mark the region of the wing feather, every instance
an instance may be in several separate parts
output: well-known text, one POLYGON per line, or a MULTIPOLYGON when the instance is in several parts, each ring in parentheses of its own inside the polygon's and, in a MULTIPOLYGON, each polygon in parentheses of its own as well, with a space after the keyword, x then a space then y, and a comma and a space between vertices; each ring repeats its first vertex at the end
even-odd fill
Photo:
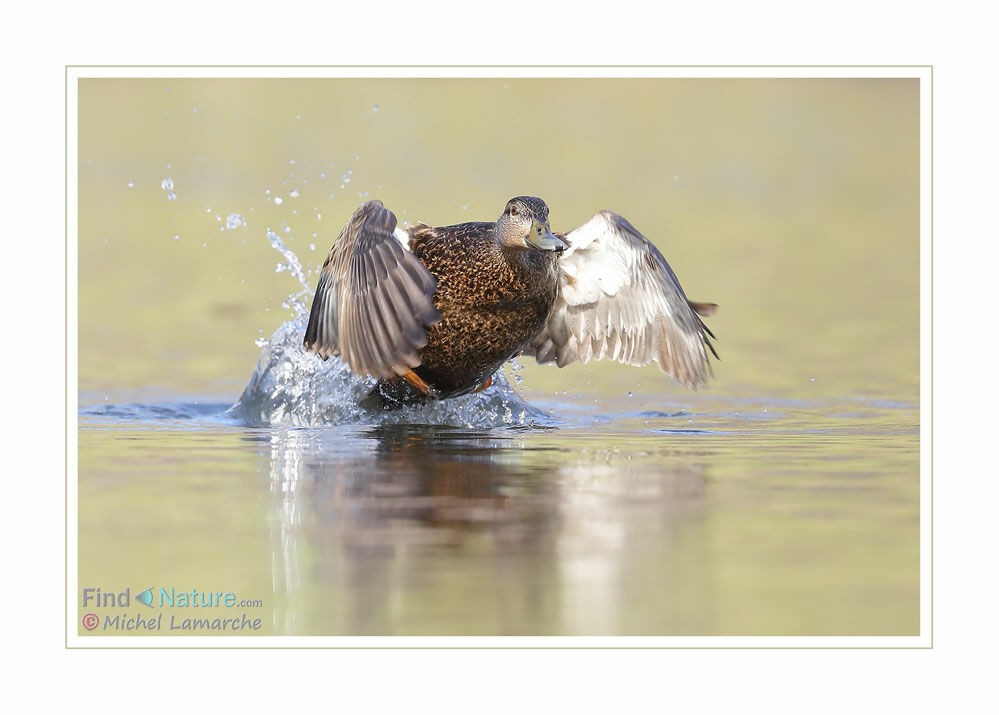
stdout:
POLYGON ((321 272, 304 341, 305 348, 325 358, 339 354, 355 373, 386 379, 403 374, 420 364, 419 349, 426 345, 426 327, 442 319, 431 301, 437 282, 426 268, 399 240, 406 233, 397 227, 397 218, 378 201, 370 201, 361 205, 350 218, 331 250, 321 272))
POLYGON ((684 385, 696 389, 704 384, 710 371, 707 349, 717 356, 708 336, 714 337, 697 315, 711 315, 718 306, 711 303, 689 303, 675 274, 658 249, 623 217, 610 211, 602 211, 566 235, 570 248, 562 255, 559 293, 546 326, 525 351, 542 363, 555 362, 560 368, 577 360, 583 362, 608 358, 638 367, 656 361, 662 370, 684 385))

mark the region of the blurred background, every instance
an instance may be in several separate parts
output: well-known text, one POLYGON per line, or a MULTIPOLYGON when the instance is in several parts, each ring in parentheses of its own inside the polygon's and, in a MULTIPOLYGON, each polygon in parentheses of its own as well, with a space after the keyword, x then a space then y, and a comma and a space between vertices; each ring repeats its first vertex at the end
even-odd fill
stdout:
MULTIPOLYGON (((659 246, 693 300, 718 302, 722 308, 711 321, 722 359, 712 391, 801 396, 903 392, 916 400, 918 385, 918 88, 916 80, 693 79, 633 80, 513 79, 339 80, 84 80, 80 86, 79 276, 80 386, 84 396, 155 387, 169 393, 238 395, 259 353, 253 339, 269 335, 289 314, 279 306, 296 284, 273 270, 278 258, 265 237, 267 227, 279 233, 307 269, 317 269, 349 214, 364 199, 379 198, 403 221, 443 224, 496 219, 511 196, 531 193, 547 200, 555 229, 571 229, 604 207, 622 214, 659 246), (242 216, 243 226, 223 231, 231 214, 242 216)), ((638 372, 601 364, 593 376, 637 380, 677 390, 654 366, 638 372)), ((526 385, 553 389, 582 370, 527 367, 526 385)))
POLYGON ((551 634, 912 635, 919 629, 919 87, 915 79, 175 79, 80 79, 79 90, 79 397, 84 416, 80 437, 80 585, 210 584, 266 600, 266 632, 294 634, 551 634), (444 224, 497 218, 509 198, 523 193, 545 198, 554 230, 569 230, 602 208, 619 212, 658 245, 691 299, 721 304, 708 324, 718 337, 715 377, 701 393, 690 393, 652 366, 640 369, 605 362, 557 369, 523 362, 518 392, 557 415, 582 407, 596 412, 594 429, 464 434, 432 429, 263 429, 204 423, 132 423, 100 411, 109 404, 235 403, 253 371, 264 341, 292 315, 281 303, 300 288, 267 240, 270 229, 299 257, 312 285, 334 238, 359 202, 378 197, 404 222, 444 224))

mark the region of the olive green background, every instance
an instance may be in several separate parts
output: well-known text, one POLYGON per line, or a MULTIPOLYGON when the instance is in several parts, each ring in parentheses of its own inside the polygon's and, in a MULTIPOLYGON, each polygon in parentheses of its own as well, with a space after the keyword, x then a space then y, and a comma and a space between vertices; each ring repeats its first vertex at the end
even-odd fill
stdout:
POLYGON ((531 193, 547 200, 554 230, 571 229, 602 208, 618 211, 659 246, 693 300, 718 302, 721 310, 709 321, 722 359, 707 390, 690 394, 656 369, 604 363, 560 369, 526 364, 521 392, 553 413, 584 407, 612 417, 603 428, 580 423, 555 431, 458 438, 425 431, 399 436, 344 430, 271 431, 227 425, 121 424, 86 418, 80 433, 80 586, 204 585, 264 599, 267 633, 891 635, 918 634, 919 386, 919 84, 907 79, 570 79, 177 79, 79 80, 79 390, 81 405, 197 400, 230 403, 237 399, 260 353, 253 340, 269 336, 290 314, 280 303, 297 288, 265 237, 269 227, 314 271, 358 202, 378 197, 402 220, 442 224, 497 218, 508 197, 531 193), (281 492, 290 472, 299 486, 294 500, 281 492), (246 225, 221 230, 234 212, 246 225), (172 178, 176 199, 160 186, 172 178))

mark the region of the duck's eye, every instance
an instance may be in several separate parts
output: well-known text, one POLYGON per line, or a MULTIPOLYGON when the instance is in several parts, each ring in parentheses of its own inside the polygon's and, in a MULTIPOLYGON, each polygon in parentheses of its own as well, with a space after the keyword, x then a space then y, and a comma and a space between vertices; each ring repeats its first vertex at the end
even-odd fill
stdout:
POLYGON ((536 229, 537 232, 540 236, 542 233, 542 229, 539 225, 536 229))
POLYGON ((510 211, 510 216, 514 216, 518 215, 518 211, 516 207, 515 206, 511 206, 510 211))

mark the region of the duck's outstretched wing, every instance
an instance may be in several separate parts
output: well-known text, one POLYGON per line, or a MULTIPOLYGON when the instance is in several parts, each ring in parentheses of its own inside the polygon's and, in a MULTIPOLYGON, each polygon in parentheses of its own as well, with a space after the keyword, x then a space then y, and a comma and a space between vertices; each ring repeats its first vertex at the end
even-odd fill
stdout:
POLYGON ((405 374, 422 362, 417 351, 426 344, 426 327, 442 319, 431 300, 437 283, 426 267, 399 242, 406 232, 397 229, 397 218, 376 199, 362 204, 351 217, 333 246, 322 268, 304 340, 304 347, 326 359, 332 355, 340 355, 354 373, 386 379, 405 374))
POLYGON ((661 253, 623 217, 610 211, 602 211, 564 237, 571 247, 560 256, 560 287, 553 310, 545 327, 524 352, 535 356, 540 363, 555 362, 561 367, 578 360, 583 362, 608 358, 630 365, 641 366, 655 360, 662 370, 684 385, 696 389, 705 383, 709 370, 706 348, 717 356, 709 340, 713 335, 698 316, 712 314, 718 306, 689 302, 674 273, 661 253))

